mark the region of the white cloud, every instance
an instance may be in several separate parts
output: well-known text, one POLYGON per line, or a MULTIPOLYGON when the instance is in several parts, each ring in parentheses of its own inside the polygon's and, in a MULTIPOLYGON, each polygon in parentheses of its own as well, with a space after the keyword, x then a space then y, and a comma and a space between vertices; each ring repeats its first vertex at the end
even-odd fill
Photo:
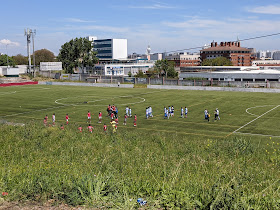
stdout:
POLYGON ((16 47, 21 45, 17 42, 13 42, 7 39, 2 39, 1 41, 0 39, 0 44, 3 45, 16 46, 16 47))
POLYGON ((66 22, 79 23, 88 23, 97 22, 95 21, 89 20, 85 20, 77 18, 66 18, 64 19, 66 22))
POLYGON ((249 9, 248 10, 248 11, 253 13, 268 14, 280 15, 280 5, 268 5, 266 6, 260 6, 249 9))
POLYGON ((118 33, 124 33, 129 32, 129 28, 127 27, 117 27, 111 26, 89 25, 84 25, 74 26, 70 25, 63 28, 65 30, 80 30, 93 31, 93 30, 105 32, 118 33))
POLYGON ((151 5, 135 6, 129 6, 129 8, 138 9, 172 9, 176 8, 176 7, 164 4, 158 3, 151 5))

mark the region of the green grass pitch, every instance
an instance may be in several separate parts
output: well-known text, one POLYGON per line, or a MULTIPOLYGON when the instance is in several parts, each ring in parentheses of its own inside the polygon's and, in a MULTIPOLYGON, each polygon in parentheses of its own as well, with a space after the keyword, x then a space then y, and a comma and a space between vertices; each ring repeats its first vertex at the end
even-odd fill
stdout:
POLYGON ((0 194, 0 208, 3 201, 46 203, 56 206, 62 203, 77 207, 124 209, 142 208, 137 202, 138 197, 148 202, 143 209, 280 209, 280 94, 262 93, 166 90, 81 87, 32 85, 0 88, 0 194), (116 105, 119 111, 119 124, 117 132, 113 134, 109 119, 106 115, 107 104, 116 105), (122 125, 126 105, 132 108, 132 115, 137 114, 137 127, 133 127, 133 118, 129 118, 126 126, 122 125), (164 106, 175 106, 175 116, 164 120, 164 106), (87 131, 87 111, 92 113, 93 134, 87 131), (152 106, 154 118, 145 119, 145 110, 146 106, 152 106), (189 111, 187 118, 180 118, 180 108, 187 106, 189 111), (210 122, 204 120, 204 108, 211 112, 210 122), (214 122, 214 111, 218 107, 221 120, 214 122), (48 114, 50 126, 45 127, 42 120, 48 114), (56 126, 51 126, 51 117, 54 112, 56 116, 56 126), (103 113, 102 124, 98 123, 98 111, 103 113), (65 125, 65 114, 70 116, 69 125, 65 125), (103 132, 103 123, 108 124, 108 133, 103 132), (13 126, 13 123, 24 123, 26 126, 13 126), (84 128, 82 134, 77 130, 80 125, 84 128), (60 130, 61 123, 65 126, 65 130, 60 130))
MULTIPOLYGON (((26 86, 24 87, 12 87, 0 89, 0 118, 12 121, 23 122, 27 122, 32 119, 43 123, 43 118, 47 113, 50 123, 52 114, 56 113, 56 119, 58 123, 65 124, 65 116, 67 112, 70 117, 70 125, 79 125, 86 126, 87 116, 87 110, 93 114, 92 124, 101 127, 97 124, 99 111, 103 112, 103 122, 108 124, 110 119, 105 117, 108 104, 115 104, 119 110, 119 133, 123 129, 130 129, 134 123, 129 118, 127 127, 121 126, 126 105, 132 107, 132 115, 137 114, 138 118, 138 129, 142 129, 148 131, 177 132, 192 135, 215 137, 224 137, 243 126, 252 120, 279 105, 280 101, 279 94, 250 93, 228 92, 214 92, 192 91, 139 89, 98 88, 86 87, 44 86, 26 86), (169 106, 175 106, 175 116, 168 120, 164 120, 163 108, 169 106), (152 105, 154 117, 147 120, 145 118, 145 108, 152 105), (180 108, 187 106, 189 110, 188 118, 180 119, 180 108), (219 107, 221 120, 214 123, 214 110, 219 107), (204 109, 207 109, 211 115, 210 122, 204 121, 204 109)), ((280 129, 278 121, 280 117, 280 108, 276 108, 238 131, 239 132, 263 135, 280 136, 280 129)))

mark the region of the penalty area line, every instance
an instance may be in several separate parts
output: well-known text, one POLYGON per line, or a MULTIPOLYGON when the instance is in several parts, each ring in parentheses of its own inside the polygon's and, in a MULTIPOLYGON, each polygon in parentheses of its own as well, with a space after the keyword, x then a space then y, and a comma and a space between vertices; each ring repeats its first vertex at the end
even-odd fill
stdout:
POLYGON ((262 117, 272 111, 280 106, 280 105, 278 105, 273 108, 264 113, 256 118, 247 123, 239 128, 232 132, 225 137, 227 137, 233 134, 234 133, 235 133, 248 125, 262 117))

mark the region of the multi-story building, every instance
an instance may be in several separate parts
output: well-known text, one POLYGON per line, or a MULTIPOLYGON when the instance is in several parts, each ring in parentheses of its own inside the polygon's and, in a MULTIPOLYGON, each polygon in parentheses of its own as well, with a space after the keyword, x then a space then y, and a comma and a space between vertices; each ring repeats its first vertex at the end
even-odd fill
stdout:
POLYGON ((96 55, 99 59, 100 62, 104 62, 108 61, 109 62, 115 60, 122 60, 127 59, 127 39, 96 39, 98 38, 93 36, 89 36, 86 38, 90 41, 92 41, 93 46, 93 50, 97 52, 97 55, 96 55))
POLYGON ((164 57, 169 61, 173 61, 175 65, 175 67, 179 67, 194 66, 199 66, 200 64, 200 55, 198 54, 191 54, 184 52, 186 53, 180 53, 170 54, 164 57))
POLYGON ((149 60, 153 61, 162 60, 164 56, 163 57, 163 53, 155 53, 153 54, 149 54, 148 56, 149 60))
POLYGON ((229 59, 232 62, 233 66, 251 66, 252 60, 254 60, 251 49, 241 47, 239 41, 235 42, 221 42, 219 46, 216 42, 212 42, 210 48, 204 49, 200 51, 200 57, 202 62, 206 59, 213 59, 219 57, 225 57, 229 59))
POLYGON ((273 60, 280 60, 280 51, 275 51, 274 53, 273 51, 273 57, 272 55, 273 60))

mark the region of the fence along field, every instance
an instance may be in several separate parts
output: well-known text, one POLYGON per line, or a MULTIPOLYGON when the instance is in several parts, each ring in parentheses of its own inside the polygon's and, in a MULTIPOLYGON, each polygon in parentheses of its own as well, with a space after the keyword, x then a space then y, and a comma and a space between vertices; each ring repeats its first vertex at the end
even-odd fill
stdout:
POLYGON ((279 94, 188 91, 168 90, 124 89, 80 87, 40 86, 31 87, 10 87, 0 90, 0 118, 8 121, 25 123, 26 127, 14 127, 1 125, 1 160, 0 189, 9 192, 9 200, 54 200, 74 205, 84 204, 96 207, 133 208, 137 207, 137 197, 143 197, 151 208, 204 208, 211 207, 222 208, 226 206, 273 208, 278 207, 280 196, 278 191, 279 181, 280 132, 278 120, 280 99, 279 94), (116 135, 111 134, 109 125, 109 119, 105 117, 107 104, 115 104, 119 110, 119 127, 116 135), (137 128, 133 127, 132 119, 128 119, 127 127, 122 125, 125 106, 131 106, 133 116, 136 112, 138 117, 137 128), (57 127, 43 127, 43 119, 46 114, 51 118, 52 112, 56 114, 57 127), (163 120, 163 107, 169 105, 175 106, 175 116, 167 120, 163 120), (94 134, 86 132, 87 110, 93 113, 94 134), (97 113, 103 111, 103 120, 109 127, 107 136, 102 131, 102 126, 97 123, 97 113), (63 131, 59 130, 60 124, 65 123, 65 113, 70 115, 70 125, 63 131), (145 120, 145 110, 146 106, 152 106, 154 118, 145 120), (188 118, 180 119, 180 106, 189 108, 188 118), (219 107, 221 120, 213 122, 213 111, 219 107), (203 112, 206 107, 211 113, 211 122, 205 121, 203 112), (81 135, 76 128, 81 125, 85 128, 81 135))

